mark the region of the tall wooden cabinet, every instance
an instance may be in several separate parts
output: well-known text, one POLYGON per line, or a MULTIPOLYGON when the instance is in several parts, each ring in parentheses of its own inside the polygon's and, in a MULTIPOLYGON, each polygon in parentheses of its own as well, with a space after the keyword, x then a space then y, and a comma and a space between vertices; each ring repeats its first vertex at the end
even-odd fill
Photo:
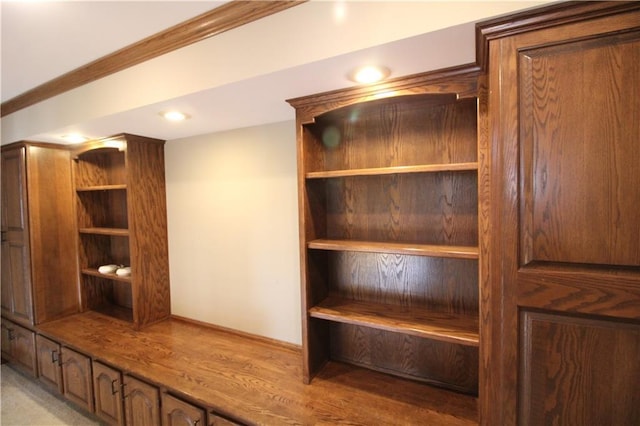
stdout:
POLYGON ((554 5, 528 14, 480 24, 480 52, 488 58, 489 117, 485 142, 490 154, 482 158, 480 176, 489 214, 482 217, 482 229, 488 230, 481 244, 486 255, 481 265, 483 312, 481 330, 480 412, 482 425, 538 425, 549 424, 614 425, 637 425, 640 417, 640 91, 640 4, 619 2, 580 2, 568 5, 554 5))
POLYGON ((302 282, 304 381, 310 382, 328 360, 337 360, 470 393, 477 393, 478 347, 478 282, 477 107, 476 88, 478 73, 472 68, 463 67, 399 79, 374 87, 343 90, 290 100, 297 114, 300 225, 302 282))
POLYGON ((164 141, 126 134, 84 143, 72 149, 78 235, 78 261, 80 269, 80 285, 83 308, 97 311, 129 322, 137 329, 167 318, 170 314, 170 299, 166 207, 166 193, 164 175, 164 141), (112 265, 130 268, 130 275, 119 275, 115 273, 100 273, 99 266, 112 265))
POLYGON ((22 142, 2 146, 2 162, 1 166, 2 188, 1 216, 2 220, 2 249, 1 296, 2 316, 26 326, 31 326, 77 312, 80 308, 77 284, 77 265, 75 257, 75 245, 70 158, 68 150, 61 146, 49 144, 22 142))

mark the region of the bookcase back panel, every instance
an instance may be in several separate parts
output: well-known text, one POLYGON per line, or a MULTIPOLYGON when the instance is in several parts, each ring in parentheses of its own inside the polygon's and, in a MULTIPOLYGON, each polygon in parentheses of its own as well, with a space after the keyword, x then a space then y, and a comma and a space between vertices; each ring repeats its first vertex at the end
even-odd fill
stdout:
POLYGON ((83 153, 80 157, 82 161, 76 161, 75 176, 77 188, 105 185, 109 185, 126 184, 125 153, 114 148, 105 148, 83 153))
MULTIPOLYGON (((478 242, 477 207, 477 173, 473 171, 465 172, 416 173, 373 176, 362 176, 327 179, 325 183, 326 197, 317 197, 318 200, 326 199, 326 206, 312 206, 326 213, 326 238, 432 244, 462 245, 475 246, 478 242)), ((313 184, 313 189, 319 187, 313 184)))
POLYGON ((79 247, 80 268, 97 268, 102 265, 112 264, 121 265, 130 265, 129 243, 127 237, 99 235, 84 234, 80 236, 81 240, 79 247))
POLYGON ((350 299, 368 302, 397 305, 416 308, 421 307, 434 311, 467 314, 478 314, 478 266, 476 260, 441 258, 378 253, 343 252, 327 252, 328 275, 328 292, 350 299))
POLYGON ((381 100, 344 108, 317 118, 315 123, 306 127, 305 148, 311 151, 314 155, 307 155, 306 172, 430 164, 445 164, 477 161, 477 132, 476 99, 468 99, 457 101, 446 95, 446 102, 434 105, 433 95, 425 96, 408 96, 392 100, 381 100))
POLYGON ((474 348, 426 339, 404 334, 393 333, 381 330, 341 323, 332 323, 329 327, 331 331, 330 336, 331 358, 337 360, 408 378, 427 382, 467 393, 477 394, 478 388, 477 374, 478 364, 478 350, 474 348))
POLYGON ((128 229, 127 204, 126 190, 122 190, 78 192, 78 201, 77 205, 78 225, 81 228, 101 227, 128 229))

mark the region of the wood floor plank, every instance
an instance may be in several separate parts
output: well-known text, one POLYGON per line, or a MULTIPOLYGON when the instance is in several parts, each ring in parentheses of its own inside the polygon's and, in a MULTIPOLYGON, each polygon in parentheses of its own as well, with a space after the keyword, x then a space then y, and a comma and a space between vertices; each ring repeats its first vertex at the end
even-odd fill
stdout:
POLYGON ((331 361, 309 385, 303 385, 301 355, 298 349, 203 326, 173 318, 136 332, 127 324, 90 311, 38 326, 39 331, 55 340, 154 384, 171 388, 174 392, 207 408, 249 424, 321 424, 382 425, 386 424, 477 425, 477 398, 331 361))

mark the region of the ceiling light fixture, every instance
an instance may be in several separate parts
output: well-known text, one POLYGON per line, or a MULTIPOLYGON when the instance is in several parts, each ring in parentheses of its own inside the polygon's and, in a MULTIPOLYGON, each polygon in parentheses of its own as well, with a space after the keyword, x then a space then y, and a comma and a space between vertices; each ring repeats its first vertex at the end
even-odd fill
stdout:
POLYGON ((60 137, 68 143, 72 143, 72 144, 85 142, 90 139, 78 133, 69 133, 71 134, 66 134, 60 137))
POLYGON ((179 111, 171 110, 173 111, 168 111, 160 113, 166 120, 176 122, 185 120, 191 117, 188 116, 188 115, 179 111))
POLYGON ((377 82, 387 78, 390 74, 389 68, 383 66, 367 65, 356 69, 349 74, 349 79, 355 82, 363 84, 369 84, 377 82))

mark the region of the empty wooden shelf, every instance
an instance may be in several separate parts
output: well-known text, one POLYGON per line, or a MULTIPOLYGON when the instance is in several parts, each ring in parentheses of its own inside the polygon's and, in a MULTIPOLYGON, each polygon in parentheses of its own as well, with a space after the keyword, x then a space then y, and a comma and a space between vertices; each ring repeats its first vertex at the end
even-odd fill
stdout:
POLYGON ((477 393, 479 329, 478 261, 479 257, 478 238, 477 72, 471 69, 457 68, 398 79, 378 86, 349 89, 290 100, 297 113, 300 244, 302 266, 304 382, 310 382, 330 359, 473 394, 477 393))

